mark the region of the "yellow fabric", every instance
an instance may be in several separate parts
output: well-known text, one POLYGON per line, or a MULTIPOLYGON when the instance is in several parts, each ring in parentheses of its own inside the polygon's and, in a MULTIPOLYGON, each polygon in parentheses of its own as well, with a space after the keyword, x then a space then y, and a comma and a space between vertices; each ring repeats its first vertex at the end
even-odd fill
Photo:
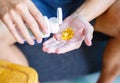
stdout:
POLYGON ((29 67, 23 66, 16 64, 12 64, 14 63, 7 62, 0 60, 0 83, 38 83, 38 77, 37 72, 33 69, 29 67))

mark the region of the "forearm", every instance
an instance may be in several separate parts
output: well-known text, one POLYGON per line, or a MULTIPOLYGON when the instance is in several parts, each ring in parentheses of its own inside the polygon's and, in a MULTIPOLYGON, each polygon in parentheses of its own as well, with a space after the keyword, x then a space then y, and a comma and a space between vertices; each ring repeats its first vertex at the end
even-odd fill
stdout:
POLYGON ((107 10, 116 0, 86 0, 83 5, 79 7, 76 11, 77 14, 82 16, 86 18, 86 20, 91 21, 92 20, 107 10))
POLYGON ((108 35, 112 37, 114 37, 117 38, 115 37, 119 38, 120 32, 119 33, 120 27, 120 19, 119 18, 120 14, 120 10, 119 12, 120 8, 120 0, 118 0, 107 10, 108 11, 98 17, 96 20, 95 25, 94 24, 95 31, 101 32, 108 35))

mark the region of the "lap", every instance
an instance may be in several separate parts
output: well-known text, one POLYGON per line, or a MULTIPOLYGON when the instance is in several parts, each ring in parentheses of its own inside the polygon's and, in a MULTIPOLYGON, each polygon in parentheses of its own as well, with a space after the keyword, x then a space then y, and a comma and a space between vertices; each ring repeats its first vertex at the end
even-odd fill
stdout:
POLYGON ((58 55, 56 54, 48 54, 43 52, 42 49, 42 44, 38 44, 33 46, 29 46, 28 44, 21 45, 17 44, 18 47, 20 48, 27 58, 31 66, 36 69, 39 75, 39 79, 42 81, 40 82, 51 81, 65 79, 69 79, 77 77, 93 72, 98 71, 101 67, 101 56, 103 52, 104 44, 100 42, 94 42, 92 46, 91 47, 87 47, 84 45, 80 48, 77 50, 72 51, 68 53, 58 55))
POLYGON ((7 28, 4 23, 0 20, 0 43, 5 44, 9 45, 8 44, 10 45, 15 43, 16 41, 7 28))

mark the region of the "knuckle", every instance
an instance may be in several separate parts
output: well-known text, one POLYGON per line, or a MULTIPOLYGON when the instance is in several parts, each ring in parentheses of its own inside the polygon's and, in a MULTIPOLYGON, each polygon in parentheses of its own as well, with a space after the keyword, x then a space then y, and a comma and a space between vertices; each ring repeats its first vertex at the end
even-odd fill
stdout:
POLYGON ((33 21, 30 21, 29 24, 29 28, 33 29, 31 28, 37 28, 36 25, 37 24, 33 21))
POLYGON ((27 31, 23 30, 21 30, 19 31, 23 34, 26 34, 27 36, 27 31))
POLYGON ((9 28, 9 31, 14 34, 16 31, 14 28, 9 28))
POLYGON ((28 32, 24 30, 21 30, 21 35, 22 35, 24 39, 29 40, 30 38, 30 36, 28 32))
POLYGON ((36 19, 37 17, 37 19, 41 17, 39 14, 40 13, 35 13, 34 15, 36 19))
POLYGON ((0 12, 0 18, 3 18, 7 16, 8 15, 7 11, 2 11, 4 12, 0 12))
POLYGON ((9 13, 4 13, 2 17, 1 15, 3 21, 7 20, 8 14, 9 13))
POLYGON ((21 3, 16 5, 15 6, 16 11, 17 10, 21 10, 25 9, 25 5, 24 7, 21 3))
POLYGON ((34 28, 35 26, 35 24, 34 23, 30 23, 30 28, 34 28))

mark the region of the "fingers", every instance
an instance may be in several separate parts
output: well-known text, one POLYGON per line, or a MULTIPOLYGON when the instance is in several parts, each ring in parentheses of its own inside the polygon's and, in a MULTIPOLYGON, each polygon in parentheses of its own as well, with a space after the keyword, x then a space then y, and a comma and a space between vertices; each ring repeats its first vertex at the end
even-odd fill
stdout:
POLYGON ((22 7, 17 7, 17 11, 19 12, 22 17, 22 18, 24 21, 28 26, 29 29, 30 27, 30 29, 34 35, 38 43, 40 43, 42 41, 42 37, 41 32, 40 30, 37 22, 34 18, 30 13, 31 12, 29 12, 27 7, 25 7, 23 11, 22 7))
POLYGON ((16 30, 14 25, 13 24, 12 19, 11 19, 9 14, 6 14, 3 18, 4 23, 6 24, 9 30, 13 35, 14 37, 17 41, 18 42, 22 44, 24 43, 24 42, 17 32, 17 30, 16 30))
POLYGON ((50 38, 50 39, 44 42, 43 45, 43 46, 48 45, 57 40, 54 38, 50 38))
POLYGON ((57 54, 62 54, 62 53, 65 53, 77 49, 80 44, 79 45, 78 44, 76 45, 75 43, 65 43, 64 41, 62 44, 61 42, 55 42, 47 46, 43 47, 44 52, 47 52, 47 53, 57 53, 57 54), (78 45, 78 46, 77 45, 78 45))
POLYGON ((80 38, 74 38, 71 40, 67 42, 66 42, 60 46, 56 49, 56 53, 59 54, 65 53, 79 48, 81 45, 83 41, 83 37, 78 37, 80 38))
MULTIPOLYGON (((64 20, 62 25, 61 26, 60 32, 61 32, 66 28, 70 27, 74 29, 75 30, 75 34, 79 34, 79 35, 83 34, 83 30, 84 32, 85 39, 84 40, 87 45, 90 46, 92 45, 93 32, 94 30, 92 25, 84 19, 81 17, 77 17, 73 19, 74 18, 69 17, 68 18, 64 20), (72 19, 74 20, 71 20, 72 19)), ((57 38, 57 37, 56 36, 56 38, 57 38)))
POLYGON ((61 37, 62 35, 58 33, 56 35, 55 33, 53 37, 58 41, 61 41, 61 37))
POLYGON ((50 38, 50 39, 43 43, 43 51, 49 53, 56 53, 56 50, 59 45, 60 44, 62 43, 58 41, 57 42, 55 38, 50 38))
POLYGON ((86 26, 84 33, 85 35, 85 40, 84 40, 87 45, 90 46, 92 45, 93 32, 94 30, 93 26, 91 24, 87 23, 86 26))
POLYGON ((44 18, 42 14, 40 12, 31 1, 30 7, 29 5, 29 10, 33 17, 35 18, 39 25, 39 27, 42 32, 47 33, 48 32, 48 28, 44 18))
POLYGON ((65 41, 58 41, 54 38, 52 38, 48 40, 43 44, 43 51, 49 53, 55 53, 60 54, 68 52, 79 48, 81 45, 83 41, 83 38, 79 38, 78 40, 78 38, 74 38, 73 40, 67 42, 65 41))
POLYGON ((56 52, 57 54, 62 54, 67 52, 69 52, 76 49, 78 49, 78 47, 80 44, 79 45, 77 44, 77 45, 75 43, 66 43, 62 45, 59 48, 56 49, 56 52), (78 46, 77 45, 78 45, 78 46))
POLYGON ((30 29, 38 43, 40 43, 42 40, 42 34, 41 30, 42 31, 46 33, 48 29, 47 28, 47 24, 46 26, 45 21, 42 15, 39 11, 30 0, 27 1, 19 2, 16 1, 14 4, 9 4, 11 5, 8 12, 6 9, 6 12, 3 16, 2 14, 2 18, 9 30, 15 38, 17 41, 18 42, 22 44, 23 42, 24 44, 24 40, 21 38, 24 37, 24 38, 30 45, 34 45, 34 43, 33 39, 29 33, 29 30, 27 29, 30 29), (28 26, 27 28, 25 25, 25 24, 28 26), (20 31, 20 35, 19 33, 18 31, 20 31))
POLYGON ((24 38, 25 40, 26 38, 26 40, 30 45, 34 45, 34 42, 29 33, 24 23, 23 22, 23 21, 19 14, 13 10, 10 11, 10 12, 13 20, 16 25, 16 29, 17 27, 18 31, 20 31, 20 32, 24 38))

